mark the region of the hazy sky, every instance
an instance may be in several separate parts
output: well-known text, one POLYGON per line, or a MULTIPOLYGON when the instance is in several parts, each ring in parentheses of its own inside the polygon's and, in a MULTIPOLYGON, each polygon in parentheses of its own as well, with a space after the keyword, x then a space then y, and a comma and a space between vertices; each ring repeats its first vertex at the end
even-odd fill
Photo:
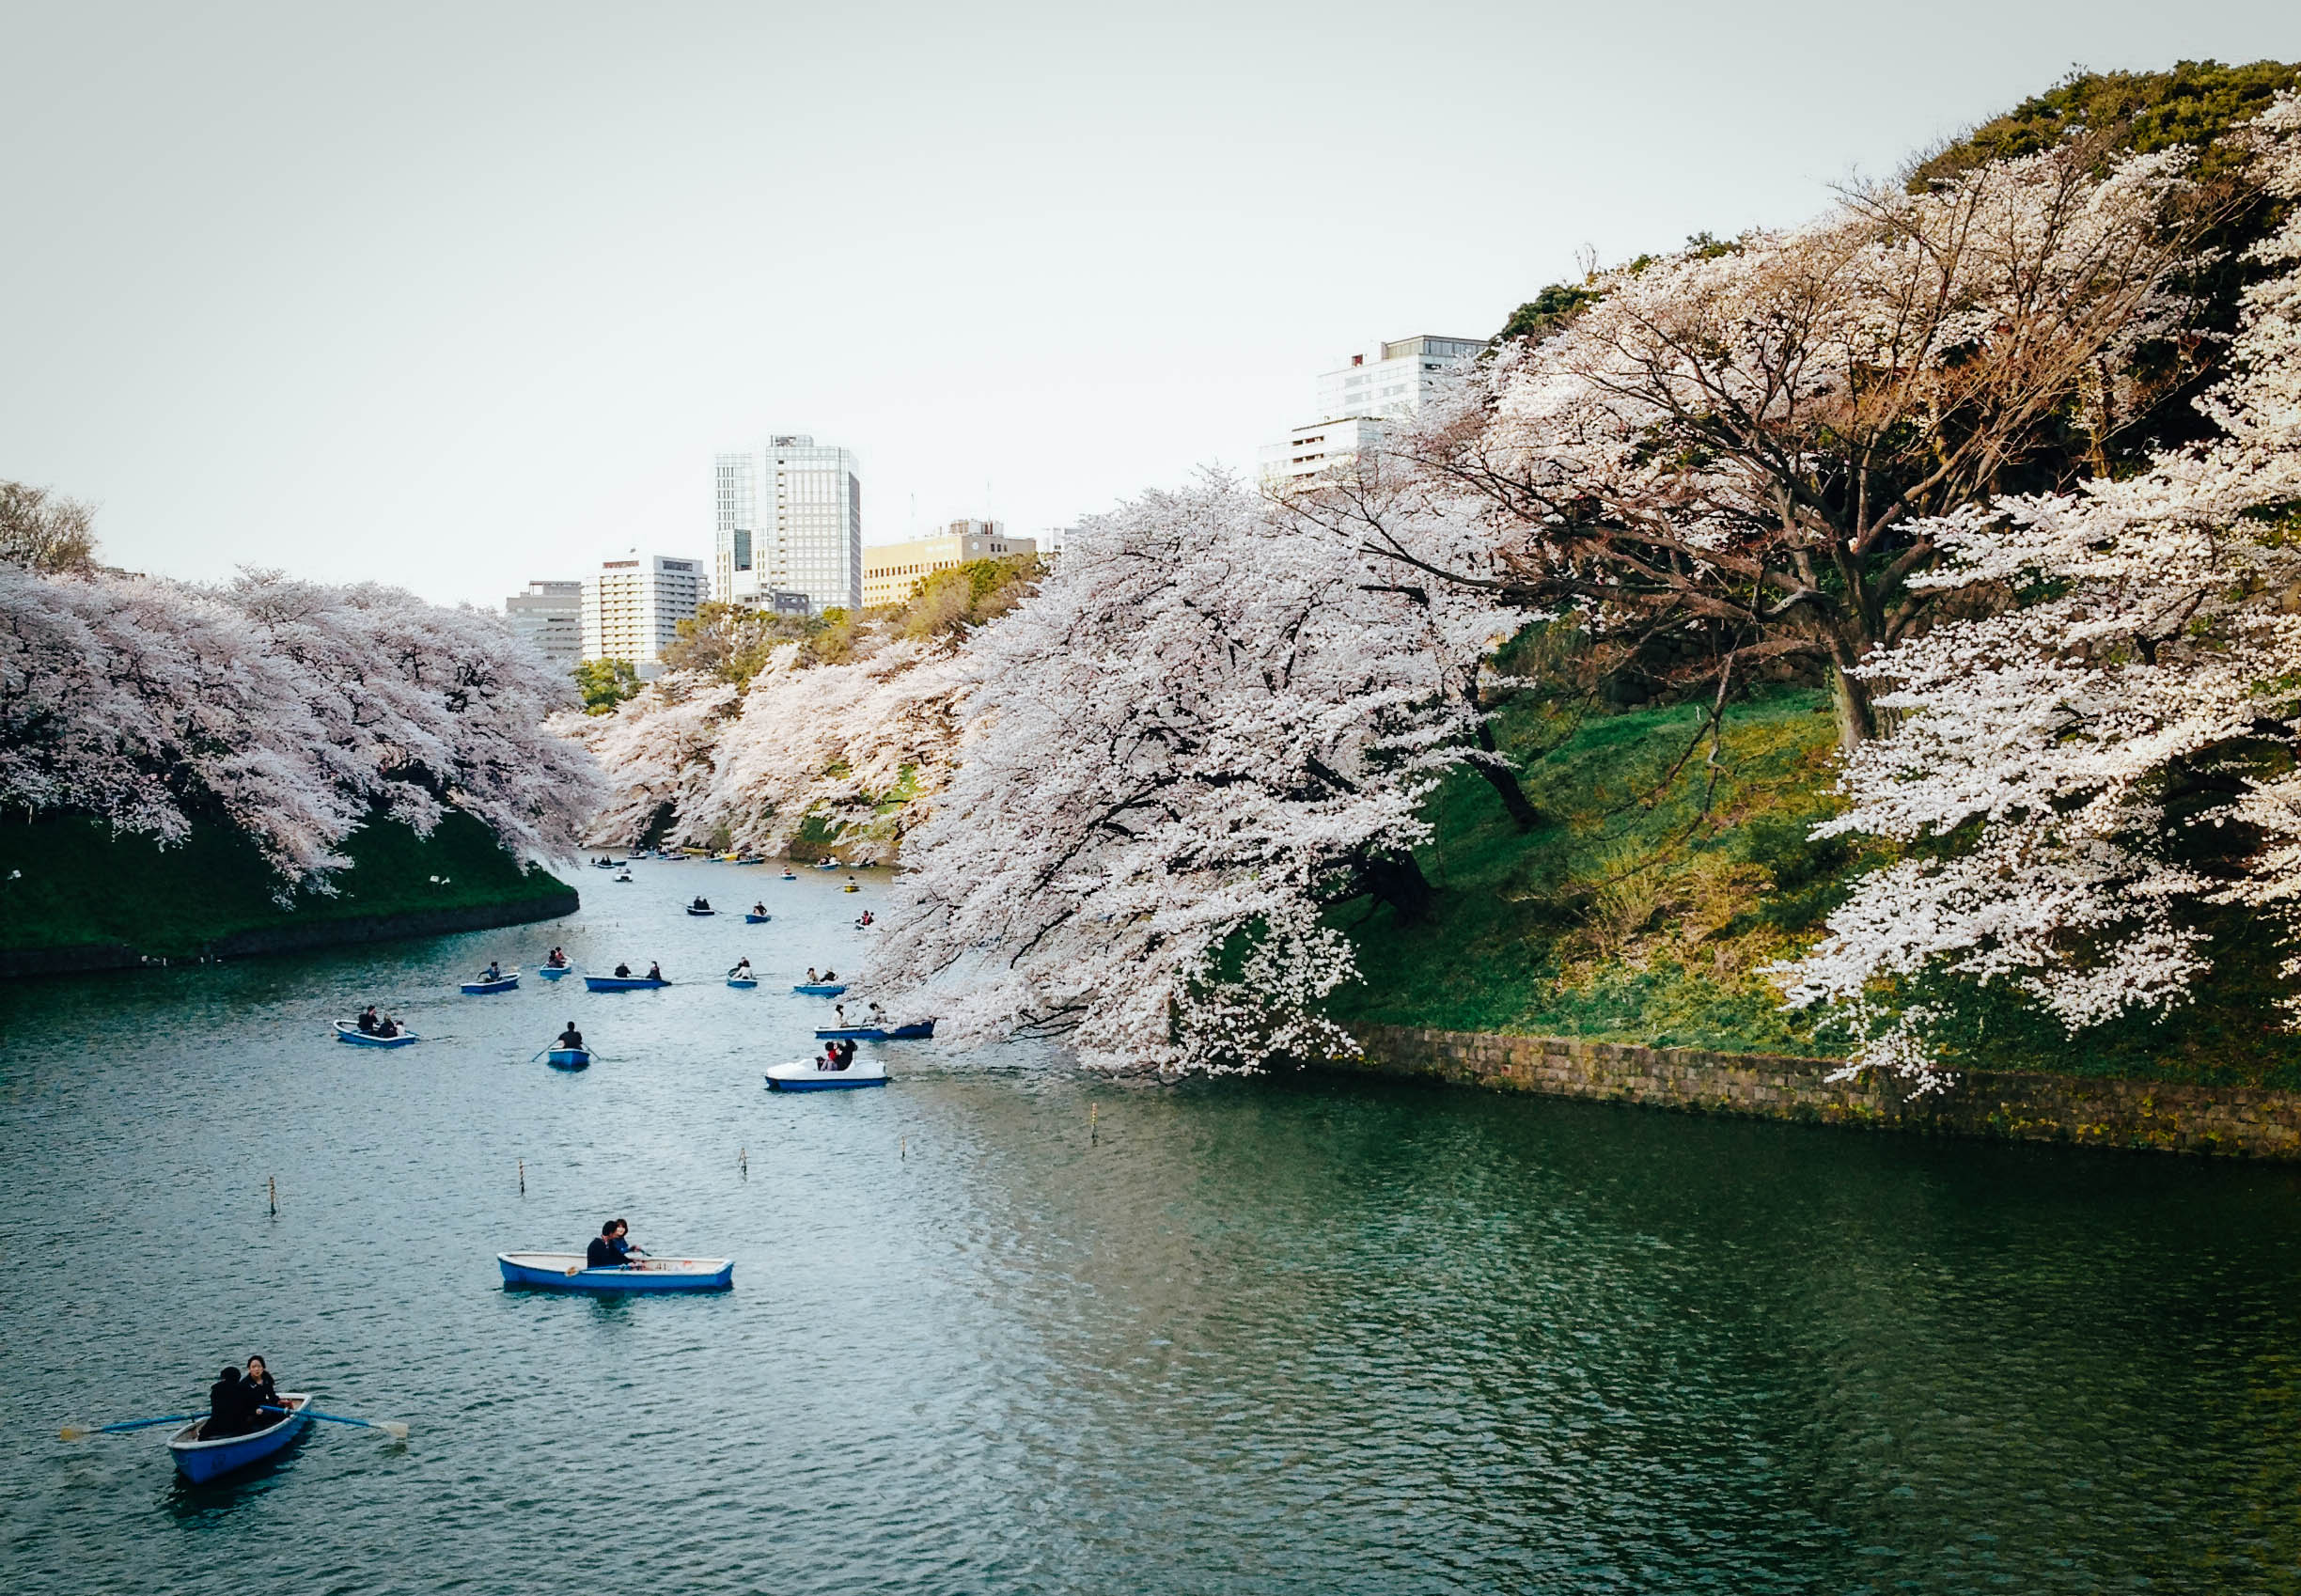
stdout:
POLYGON ((2301 56, 2301 8, 2287 0, 2028 0, 1403 3, 1078 5, 454 4, 136 6, 0 0, 0 472, 94 501, 114 563, 205 580, 249 563, 401 582, 430 598, 493 602, 533 576, 573 576, 617 549, 708 555, 712 450, 798 430, 861 455, 867 542, 986 509, 1028 533, 1219 460, 1239 466, 1310 411, 1313 376, 1376 340, 1420 332, 1484 336, 1589 244, 1604 258, 1810 214, 1849 174, 1890 172, 1907 153, 2049 84, 2068 69, 2301 56))

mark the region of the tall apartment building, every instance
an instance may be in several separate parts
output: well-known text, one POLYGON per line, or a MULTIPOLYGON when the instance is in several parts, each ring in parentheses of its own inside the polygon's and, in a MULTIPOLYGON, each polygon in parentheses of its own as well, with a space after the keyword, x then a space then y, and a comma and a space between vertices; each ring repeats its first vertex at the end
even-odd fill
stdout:
POLYGON ((620 659, 632 662, 644 679, 660 673, 662 650, 676 638, 678 622, 695 616, 700 604, 712 596, 711 581, 702 560, 636 555, 603 561, 598 572, 581 585, 581 651, 583 660, 620 659))
POLYGON ((1037 553, 1039 543, 1032 538, 1008 538, 1003 524, 995 521, 964 520, 949 523, 943 533, 918 540, 864 549, 863 599, 865 608, 908 601, 927 576, 976 560, 1037 553))
POLYGON ((807 435, 775 435, 762 448, 720 452, 714 465, 716 590, 728 601, 763 605, 776 590, 805 592, 816 611, 833 607, 859 608, 864 603, 859 472, 854 455, 843 447, 818 445, 807 435))
POLYGON ((1417 414, 1442 383, 1486 347, 1486 340, 1422 335, 1380 344, 1371 361, 1363 353, 1353 355, 1350 364, 1317 377, 1317 420, 1291 429, 1286 442, 1262 447, 1259 471, 1266 486, 1277 488, 1350 475, 1381 448, 1384 420, 1417 414))
POLYGON ((583 583, 579 581, 530 581, 526 592, 507 597, 504 609, 513 632, 560 671, 571 670, 583 658, 583 583))

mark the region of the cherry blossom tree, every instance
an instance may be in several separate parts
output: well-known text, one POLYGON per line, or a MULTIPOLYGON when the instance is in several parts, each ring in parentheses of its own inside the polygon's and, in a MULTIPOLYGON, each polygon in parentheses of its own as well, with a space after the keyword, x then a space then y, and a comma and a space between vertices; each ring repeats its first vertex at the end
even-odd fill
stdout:
POLYGON ((1152 493, 1083 526, 1034 600, 976 637, 964 654, 966 731, 952 781, 911 842, 901 911, 890 912, 867 983, 897 1004, 933 1004, 954 1040, 1059 1034, 1093 1064, 1165 1069, 1248 1067, 1271 1053, 1314 1057, 1350 1045, 1316 1005, 1354 971, 1347 942, 1321 914, 1336 899, 1377 887, 1411 907, 1412 847, 1429 834, 1417 809, 1440 771, 1474 751, 1477 714, 1454 685, 1465 651, 1488 652, 1521 618, 1475 595, 1413 596, 1346 538, 1215 477, 1179 493, 1152 493))
MULTIPOLYGON (((1815 953, 1784 971, 1794 1004, 1834 1004, 1857 1034, 1859 1061, 1928 1073, 1928 1008, 1891 1000, 1925 976, 2011 983, 2074 1031, 2125 1012, 2162 1012, 2186 999, 2211 954, 2193 910, 2207 901, 2251 906, 2301 931, 2301 207, 2290 207, 2283 226, 2250 253, 2271 274, 2247 290, 2227 375, 2199 404, 2218 435, 2202 446, 2162 452, 2137 476, 2089 479, 2071 492, 1999 497, 1913 524, 1910 538, 1945 552, 1946 568, 1914 579, 1927 593, 2016 594, 2019 602, 1935 625, 1861 667, 1906 721, 1893 737, 1860 747, 1843 773, 1848 810, 1822 831, 1872 835, 1900 846, 1905 857, 1862 881, 1815 953)), ((2287 96, 2255 124, 2257 176, 2275 196, 2301 200, 2301 102, 2287 96)))
POLYGON ((1511 343, 1397 446, 1399 462, 1482 514, 1507 559, 1498 578, 1502 593, 1531 609, 1576 613, 1594 631, 1616 637, 1702 636, 1701 669, 1797 658, 1822 665, 1837 687, 1842 743, 1850 749, 1877 729, 1860 660, 1909 634, 1939 590, 1910 581, 1936 562, 1933 519, 1998 492, 2065 486, 2074 467, 2102 462, 2191 368, 2172 336, 2189 304, 2173 280, 2195 264, 2198 226, 2179 151, 2126 159, 2100 173, 2100 150, 2082 143, 1977 168, 1911 193, 1884 185, 1856 189, 1814 225, 1696 247, 1599 275, 1533 337, 1511 343))
POLYGON ((541 724, 572 697, 569 686, 519 645, 500 618, 426 604, 395 588, 325 587, 257 573, 221 589, 91 571, 49 576, 0 561, 0 804, 92 814, 121 829, 180 841, 196 820, 208 817, 248 833, 289 884, 318 884, 347 862, 339 844, 372 814, 388 814, 428 833, 448 806, 475 815, 514 853, 543 857, 571 852, 577 824, 602 794, 589 759, 541 724))

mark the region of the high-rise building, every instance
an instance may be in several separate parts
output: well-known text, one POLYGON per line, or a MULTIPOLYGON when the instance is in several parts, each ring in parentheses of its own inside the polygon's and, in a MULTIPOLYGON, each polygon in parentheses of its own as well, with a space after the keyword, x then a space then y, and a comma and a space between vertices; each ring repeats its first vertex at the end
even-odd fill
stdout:
POLYGON ((712 596, 711 582, 702 560, 634 555, 603 561, 598 572, 582 585, 581 604, 582 659, 619 659, 631 662, 645 679, 660 673, 662 650, 676 639, 678 622, 695 616, 700 604, 712 596))
POLYGON ((1007 537, 1003 524, 994 521, 964 520, 949 523, 943 533, 924 539, 864 549, 863 601, 866 608, 907 601, 929 575, 979 559, 1035 554, 1039 546, 1034 539, 1007 537))
POLYGON ((859 608, 864 602, 859 472, 854 455, 843 447, 818 445, 806 435, 776 435, 759 449, 719 452, 714 468, 716 590, 728 601, 760 605, 777 589, 806 593, 817 612, 832 607, 859 608))
POLYGON ((1371 360, 1364 353, 1352 355, 1350 365, 1321 374, 1317 380, 1317 420, 1291 429, 1286 442, 1262 447, 1260 473, 1266 486, 1279 488, 1355 475, 1362 462, 1380 451, 1384 421, 1419 413, 1442 383, 1485 348, 1485 340, 1422 335, 1380 344, 1371 360))
POLYGON ((560 671, 570 670, 583 658, 583 583, 579 581, 530 581, 526 592, 509 596, 504 607, 513 631, 560 671))

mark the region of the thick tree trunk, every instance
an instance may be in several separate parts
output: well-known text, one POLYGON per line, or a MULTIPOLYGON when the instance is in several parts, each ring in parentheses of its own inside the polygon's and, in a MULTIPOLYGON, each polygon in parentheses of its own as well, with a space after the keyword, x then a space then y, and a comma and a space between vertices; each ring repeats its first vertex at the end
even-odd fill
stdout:
POLYGON ((1400 923, 1417 922, 1426 917, 1435 894, 1411 853, 1401 852, 1375 855, 1366 861, 1363 877, 1367 889, 1380 900, 1391 906, 1400 923))
MULTIPOLYGON (((1540 813, 1525 794, 1514 769, 1505 764, 1480 761, 1476 764, 1477 770, 1493 787, 1520 833, 1531 831, 1541 822, 1540 813)), ((1481 749, 1491 754, 1499 752, 1489 724, 1481 723, 1478 730, 1478 741, 1481 749)))
POLYGON ((1842 663, 1832 660, 1829 672, 1838 728, 1839 746, 1842 753, 1850 754, 1877 733, 1877 712, 1873 707, 1868 683, 1856 676, 1842 663))

